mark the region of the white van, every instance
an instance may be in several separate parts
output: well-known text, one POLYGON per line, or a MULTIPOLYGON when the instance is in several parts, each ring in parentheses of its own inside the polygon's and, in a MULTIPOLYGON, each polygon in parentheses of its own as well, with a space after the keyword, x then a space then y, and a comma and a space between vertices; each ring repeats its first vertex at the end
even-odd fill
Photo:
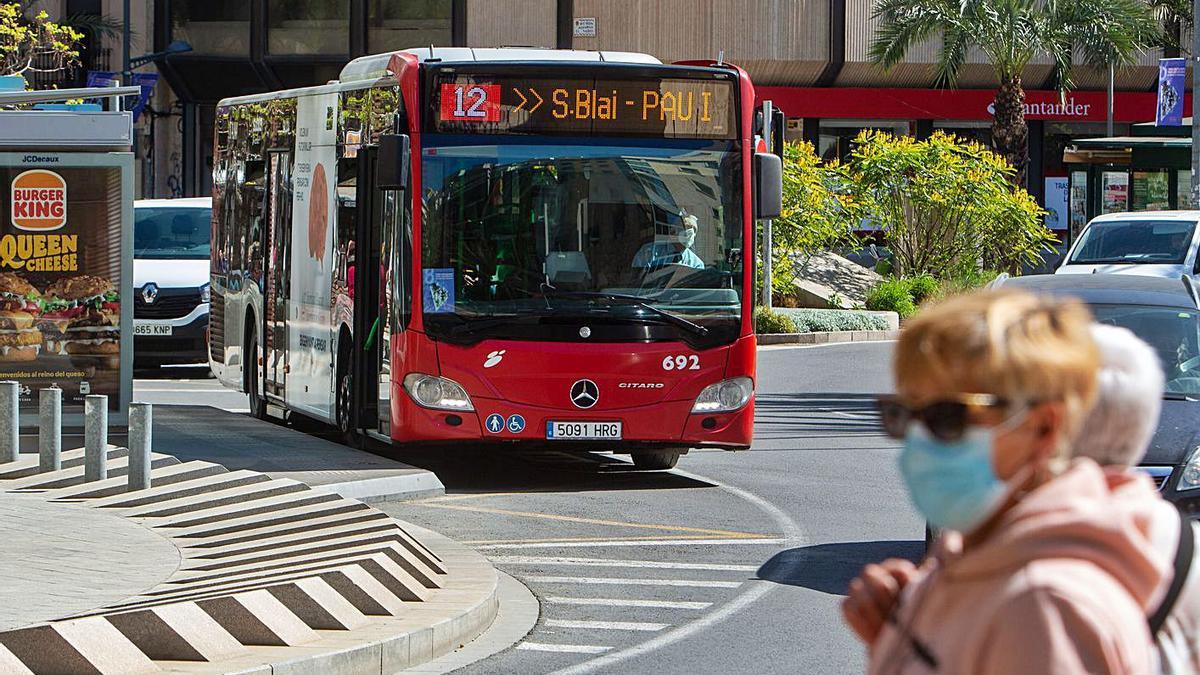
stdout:
POLYGON ((1091 220, 1069 249, 1062 265, 1055 270, 1056 274, 1118 273, 1177 278, 1186 275, 1195 277, 1200 271, 1200 260, 1197 256, 1200 233, 1197 223, 1200 219, 1200 210, 1183 211, 1154 211, 1106 214, 1091 220))
POLYGON ((209 282, 211 217, 211 197, 195 198, 136 200, 134 207, 134 368, 149 368, 171 364, 207 364, 207 338, 210 292, 209 282))

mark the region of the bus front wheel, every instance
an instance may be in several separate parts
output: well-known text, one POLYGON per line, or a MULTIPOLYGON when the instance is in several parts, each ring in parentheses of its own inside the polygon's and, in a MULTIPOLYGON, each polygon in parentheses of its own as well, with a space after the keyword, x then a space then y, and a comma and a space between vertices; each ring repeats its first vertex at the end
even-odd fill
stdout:
POLYGON ((634 465, 638 468, 644 470, 668 470, 675 467, 681 454, 680 452, 671 450, 665 450, 661 451, 653 451, 633 453, 632 458, 634 465))

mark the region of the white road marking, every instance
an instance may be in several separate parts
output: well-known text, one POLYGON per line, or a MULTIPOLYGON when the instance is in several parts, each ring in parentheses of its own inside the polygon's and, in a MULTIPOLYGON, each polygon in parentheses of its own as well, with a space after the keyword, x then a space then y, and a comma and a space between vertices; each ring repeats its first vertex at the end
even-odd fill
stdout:
POLYGON ((646 546, 728 546, 751 545, 782 545, 790 543, 787 539, 778 538, 768 539, 731 539, 671 539, 649 540, 611 540, 595 541, 516 543, 508 544, 503 543, 478 545, 473 547, 480 550, 503 549, 577 548, 629 547, 646 546))
POLYGON ((574 598, 550 596, 542 598, 543 601, 552 604, 557 604, 583 606, 605 606, 674 609, 706 609, 714 603, 709 602, 671 601, 632 599, 590 598, 574 598))
POLYGON ((702 580, 660 579, 621 578, 556 576, 529 576, 522 579, 532 582, 613 585, 648 586, 664 586, 710 588, 737 588, 745 582, 702 580))
POLYGON ((740 565, 709 563, 682 563, 657 561, 556 557, 514 556, 499 555, 489 557, 490 562, 504 564, 560 565, 591 567, 615 567, 667 569, 739 572, 756 572, 760 566, 756 565, 740 565))
POLYGON ((600 654, 613 649, 609 646, 578 645, 566 644, 553 644, 530 642, 522 642, 516 648, 519 650, 525 650, 564 653, 593 654, 600 654))
MULTIPOLYGON (((633 646, 610 653, 597 656, 584 662, 556 672, 562 674, 578 675, 592 672, 652 652, 680 641, 714 626, 748 607, 777 588, 776 584, 759 581, 716 610, 705 614, 693 621, 633 646)), ((799 525, 778 507, 759 496, 739 488, 685 471, 675 470, 676 474, 709 482, 730 493, 757 506, 774 520, 787 539, 796 541, 799 546, 804 544, 803 533, 799 525)))
POLYGON ((634 622, 602 621, 550 619, 544 622, 547 627, 577 629, 614 630, 650 632, 659 632, 671 624, 634 622))

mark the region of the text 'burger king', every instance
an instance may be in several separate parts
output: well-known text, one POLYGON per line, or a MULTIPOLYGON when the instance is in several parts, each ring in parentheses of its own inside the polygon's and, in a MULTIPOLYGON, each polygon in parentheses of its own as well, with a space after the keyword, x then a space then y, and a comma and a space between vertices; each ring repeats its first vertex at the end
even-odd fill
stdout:
POLYGON ((58 173, 42 169, 36 169, 23 172, 14 178, 11 188, 11 222, 17 229, 28 231, 47 231, 59 229, 66 224, 66 182, 58 173))

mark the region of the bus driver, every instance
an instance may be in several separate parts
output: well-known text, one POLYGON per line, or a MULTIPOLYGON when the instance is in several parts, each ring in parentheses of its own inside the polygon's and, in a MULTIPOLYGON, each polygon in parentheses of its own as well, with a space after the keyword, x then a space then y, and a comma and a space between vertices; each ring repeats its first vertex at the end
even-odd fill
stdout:
POLYGON ((682 215, 680 232, 664 241, 652 241, 643 245, 633 258, 632 267, 658 269, 666 265, 679 265, 694 269, 705 269, 705 264, 693 250, 698 224, 696 215, 682 215))

